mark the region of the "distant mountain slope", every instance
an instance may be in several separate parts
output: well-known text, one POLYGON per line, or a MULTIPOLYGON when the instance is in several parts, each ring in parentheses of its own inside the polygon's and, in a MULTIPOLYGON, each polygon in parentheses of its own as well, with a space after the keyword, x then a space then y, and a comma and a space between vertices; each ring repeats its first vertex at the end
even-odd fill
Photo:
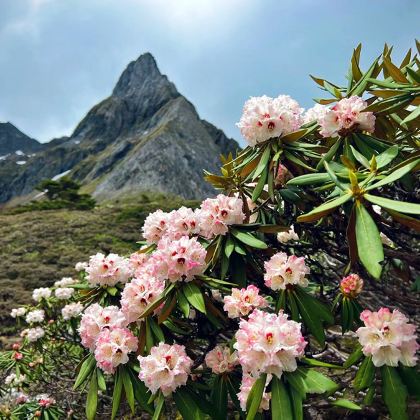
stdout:
POLYGON ((150 190, 176 194, 186 198, 202 198, 215 192, 203 179, 203 169, 214 171, 219 167, 219 155, 235 151, 239 146, 234 140, 227 138, 223 132, 199 117, 194 107, 159 70, 152 55, 147 53, 130 63, 119 79, 111 95, 91 109, 68 138, 59 139, 45 145, 44 151, 29 159, 20 167, 9 161, 0 162, 0 204, 14 197, 30 193, 40 180, 53 177, 68 170, 69 175, 81 182, 99 201, 150 190))
POLYGON ((0 156, 4 156, 10 154, 21 151, 25 153, 32 153, 41 149, 42 145, 36 140, 29 137, 23 133, 12 124, 10 122, 0 123, 0 156))

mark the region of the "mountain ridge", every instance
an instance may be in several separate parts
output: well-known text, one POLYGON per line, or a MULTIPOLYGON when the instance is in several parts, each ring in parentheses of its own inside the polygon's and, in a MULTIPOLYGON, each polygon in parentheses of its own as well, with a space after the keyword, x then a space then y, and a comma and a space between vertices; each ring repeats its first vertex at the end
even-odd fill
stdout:
POLYGON ((32 192, 36 184, 43 179, 68 171, 70 176, 80 182, 100 201, 142 191, 154 191, 176 194, 189 199, 198 199, 214 194, 214 190, 203 180, 202 169, 213 171, 219 167, 219 155, 239 150, 239 145, 210 123, 200 118, 193 104, 177 91, 176 86, 160 72, 153 56, 146 52, 126 67, 109 96, 91 108, 82 119, 71 135, 42 145, 39 153, 29 158, 20 168, 10 158, 0 163, 0 203, 32 192))

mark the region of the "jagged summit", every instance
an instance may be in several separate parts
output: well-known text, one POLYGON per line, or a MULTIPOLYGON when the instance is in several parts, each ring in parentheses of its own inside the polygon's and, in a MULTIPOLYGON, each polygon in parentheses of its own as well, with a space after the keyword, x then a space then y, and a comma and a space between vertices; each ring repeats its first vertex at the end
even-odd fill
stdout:
POLYGON ((0 203, 5 202, 16 196, 29 194, 42 179, 49 178, 70 170, 68 175, 79 181, 100 201, 125 195, 134 195, 142 191, 157 191, 179 195, 188 198, 201 198, 213 194, 215 190, 203 180, 203 170, 216 171, 219 167, 219 154, 226 154, 239 148, 237 143, 211 124, 201 119, 194 107, 159 70, 155 60, 150 53, 146 53, 128 65, 120 77, 111 95, 92 108, 78 125, 70 137, 56 140, 43 146, 45 150, 28 159, 24 165, 17 167, 16 163, 9 160, 0 161, 0 203))
POLYGON ((17 151, 21 151, 25 153, 29 153, 34 152, 41 149, 42 145, 36 140, 26 135, 17 128, 10 122, 0 122, 0 156, 5 155, 9 153, 13 153, 17 151))

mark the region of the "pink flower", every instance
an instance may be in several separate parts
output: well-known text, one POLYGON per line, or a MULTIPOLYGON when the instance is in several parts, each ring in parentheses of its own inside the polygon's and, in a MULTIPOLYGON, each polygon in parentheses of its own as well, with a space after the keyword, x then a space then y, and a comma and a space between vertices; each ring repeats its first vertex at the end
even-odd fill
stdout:
POLYGON ((129 258, 129 262, 131 269, 133 273, 133 277, 137 277, 137 273, 143 272, 142 271, 147 262, 151 255, 143 252, 136 252, 132 254, 131 254, 129 258))
POLYGON ((234 224, 242 224, 245 218, 242 208, 243 208, 243 203, 241 199, 236 197, 230 197, 220 194, 215 199, 207 199, 203 201, 198 212, 200 232, 203 236, 210 239, 218 235, 225 235, 228 230, 228 226, 234 224))
POLYGON ((150 275, 144 274, 141 277, 133 279, 131 282, 126 284, 121 296, 121 310, 129 323, 136 321, 149 305, 153 304, 161 295, 164 289, 165 285, 164 281, 156 279, 150 275))
POLYGON ((103 286, 113 286, 119 283, 126 283, 132 275, 132 270, 129 263, 129 260, 116 254, 110 254, 106 257, 102 252, 90 257, 88 268, 86 268, 88 282, 94 286, 98 285, 103 286))
POLYGON ((252 146, 274 137, 280 137, 297 130, 302 125, 302 115, 303 109, 299 107, 299 104, 289 96, 285 95, 281 95, 276 98, 272 98, 265 96, 259 97, 252 97, 245 102, 242 115, 238 125, 242 135, 248 142, 252 146))
POLYGON ((140 368, 139 378, 143 381, 150 391, 154 394, 160 389, 165 396, 170 395, 177 388, 186 384, 193 362, 191 358, 186 355, 185 347, 177 344, 171 345, 161 342, 159 345, 152 348, 149 356, 139 356, 140 368))
POLYGON ((127 322, 123 314, 117 306, 113 306, 103 307, 96 303, 88 307, 85 311, 82 317, 79 329, 79 333, 81 337, 81 341, 82 345, 91 350, 94 350, 97 339, 101 331, 105 328, 120 328, 126 326, 127 322))
POLYGON ((311 108, 306 111, 303 117, 304 123, 305 124, 311 123, 316 121, 317 122, 325 116, 330 110, 327 106, 320 104, 317 103, 311 108))
POLYGON ((171 240, 178 240, 184 236, 190 236, 196 234, 198 234, 199 230, 198 220, 197 213, 190 208, 182 207, 177 210, 175 210, 169 213, 168 222, 168 228, 166 234, 171 240))
POLYGON ((119 327, 111 329, 103 329, 100 333, 97 339, 95 353, 95 358, 98 362, 98 366, 107 373, 115 373, 115 368, 121 364, 125 364, 129 361, 128 353, 136 351, 138 346, 138 340, 128 328, 117 328, 119 327))
POLYGON ((415 325, 408 323, 408 318, 397 310, 391 311, 387 308, 382 308, 377 312, 373 312, 366 310, 361 313, 360 318, 364 322, 365 326, 358 329, 356 333, 363 348, 363 353, 367 356, 372 356, 372 360, 375 366, 380 366, 384 365, 393 366, 397 366, 399 362, 407 366, 415 366, 417 358, 416 352, 419 347, 416 341, 415 325))
MULTIPOLYGON (((240 387, 240 391, 237 395, 240 403, 241 409, 246 413, 246 406, 248 397, 251 390, 256 380, 257 379, 248 374, 244 373, 240 387)), ((271 398, 271 393, 264 392, 260 405, 259 410, 257 411, 269 410, 269 406, 271 398)), ((271 375, 267 375, 266 388, 272 378, 271 375)))
POLYGON ((272 256, 270 260, 264 263, 266 272, 264 276, 266 286, 274 290, 284 290, 288 284, 296 284, 305 287, 307 286, 308 282, 305 276, 310 272, 309 268, 306 266, 304 257, 297 257, 294 255, 288 256, 283 251, 272 256))
POLYGON ((277 173, 275 173, 275 180, 274 180, 276 187, 280 187, 285 185, 289 180, 293 178, 293 176, 287 167, 282 164, 279 164, 277 168, 277 173))
POLYGON ((236 351, 232 352, 228 346, 217 345, 214 349, 209 352, 205 357, 205 362, 207 366, 211 369, 213 373, 217 374, 221 374, 232 371, 238 363, 238 359, 236 351))
POLYGON ((319 121, 321 127, 320 134, 324 137, 346 136, 350 132, 356 130, 366 131, 371 133, 374 132, 375 126, 375 115, 371 112, 361 112, 367 107, 367 103, 360 97, 356 96, 342 99, 325 114, 319 121))
POLYGON ((246 288, 239 289, 235 288, 232 288, 232 294, 224 297, 224 309, 228 314, 228 318, 236 318, 246 316, 256 308, 263 308, 269 305, 268 304, 267 300, 263 297, 259 295, 259 290, 255 285, 251 285, 246 288))
POLYGON ((143 236, 149 244, 158 243, 160 239, 164 236, 166 232, 168 227, 169 217, 168 213, 164 213, 160 208, 159 210, 149 214, 145 220, 144 224, 142 228, 143 236))
POLYGON ((342 279, 340 283, 340 289, 343 295, 350 298, 354 298, 358 296, 361 292, 363 287, 364 282, 363 281, 357 274, 350 274, 350 275, 342 279))
POLYGON ((38 403, 41 407, 47 408, 51 405, 55 404, 56 402, 56 400, 54 398, 46 396, 41 396, 43 397, 39 398, 38 403))
POLYGON ((206 254, 206 250, 198 241, 196 237, 193 238, 184 237, 175 241, 171 241, 167 238, 163 238, 158 244, 158 248, 149 261, 154 276, 159 279, 163 280, 168 279, 172 282, 183 281, 191 281, 195 276, 203 273, 206 265, 205 260, 206 254))
POLYGON ((304 339, 301 332, 301 324, 287 319, 287 315, 281 311, 278 315, 264 312, 260 310, 256 309, 250 315, 248 320, 241 319, 239 326, 239 330, 235 333, 236 341, 234 347, 238 352, 239 361, 245 372, 250 372, 253 376, 258 377, 262 372, 274 374, 280 378, 283 371, 290 372, 296 370, 297 366, 296 359, 303 356, 305 347, 307 343, 304 339))
POLYGON ((289 242, 290 241, 297 241, 299 240, 299 236, 297 234, 294 230, 294 226, 292 225, 289 230, 290 231, 283 232, 279 232, 277 235, 277 239, 279 242, 284 244, 289 242))

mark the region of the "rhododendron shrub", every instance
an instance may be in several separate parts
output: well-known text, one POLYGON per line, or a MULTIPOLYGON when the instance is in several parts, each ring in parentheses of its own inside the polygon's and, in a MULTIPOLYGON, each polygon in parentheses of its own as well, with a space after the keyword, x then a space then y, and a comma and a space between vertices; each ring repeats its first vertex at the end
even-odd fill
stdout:
POLYGON ((74 389, 86 400, 84 417, 93 419, 102 405, 110 404, 110 418, 122 418, 130 411, 138 418, 143 411, 155 417, 175 418, 178 411, 184 419, 268 418, 303 419, 305 407, 330 407, 337 419, 347 410, 383 410, 383 400, 392 419, 406 418, 410 398, 419 394, 416 370, 418 345, 415 328, 403 303, 412 300, 405 286, 403 299, 387 302, 391 308, 379 308, 377 300, 365 297, 382 280, 389 286, 398 277, 415 289, 419 266, 415 256, 415 231, 420 231, 420 206, 416 202, 415 175, 420 165, 418 132, 419 72, 417 61, 408 54, 401 65, 392 63, 389 47, 365 72, 360 69, 360 46, 354 51, 346 87, 313 78, 330 96, 306 111, 289 95, 253 97, 246 102, 238 127, 249 145, 234 156, 223 156, 221 174, 206 173, 206 179, 218 190, 214 197, 206 198, 196 210, 184 207, 168 212, 158 210, 147 217, 139 233, 139 250, 128 256, 98 253, 76 265, 77 278, 57 280, 53 287, 34 290, 34 304, 12 310, 12 315, 23 328, 20 343, 0 355, 0 367, 6 372, 10 413, 35 403, 41 414, 61 401, 46 403, 29 395, 30 383, 38 383, 69 360, 75 373, 74 389), (347 342, 344 349, 336 345, 343 333, 347 342), (53 364, 54 353, 61 362, 53 364))

